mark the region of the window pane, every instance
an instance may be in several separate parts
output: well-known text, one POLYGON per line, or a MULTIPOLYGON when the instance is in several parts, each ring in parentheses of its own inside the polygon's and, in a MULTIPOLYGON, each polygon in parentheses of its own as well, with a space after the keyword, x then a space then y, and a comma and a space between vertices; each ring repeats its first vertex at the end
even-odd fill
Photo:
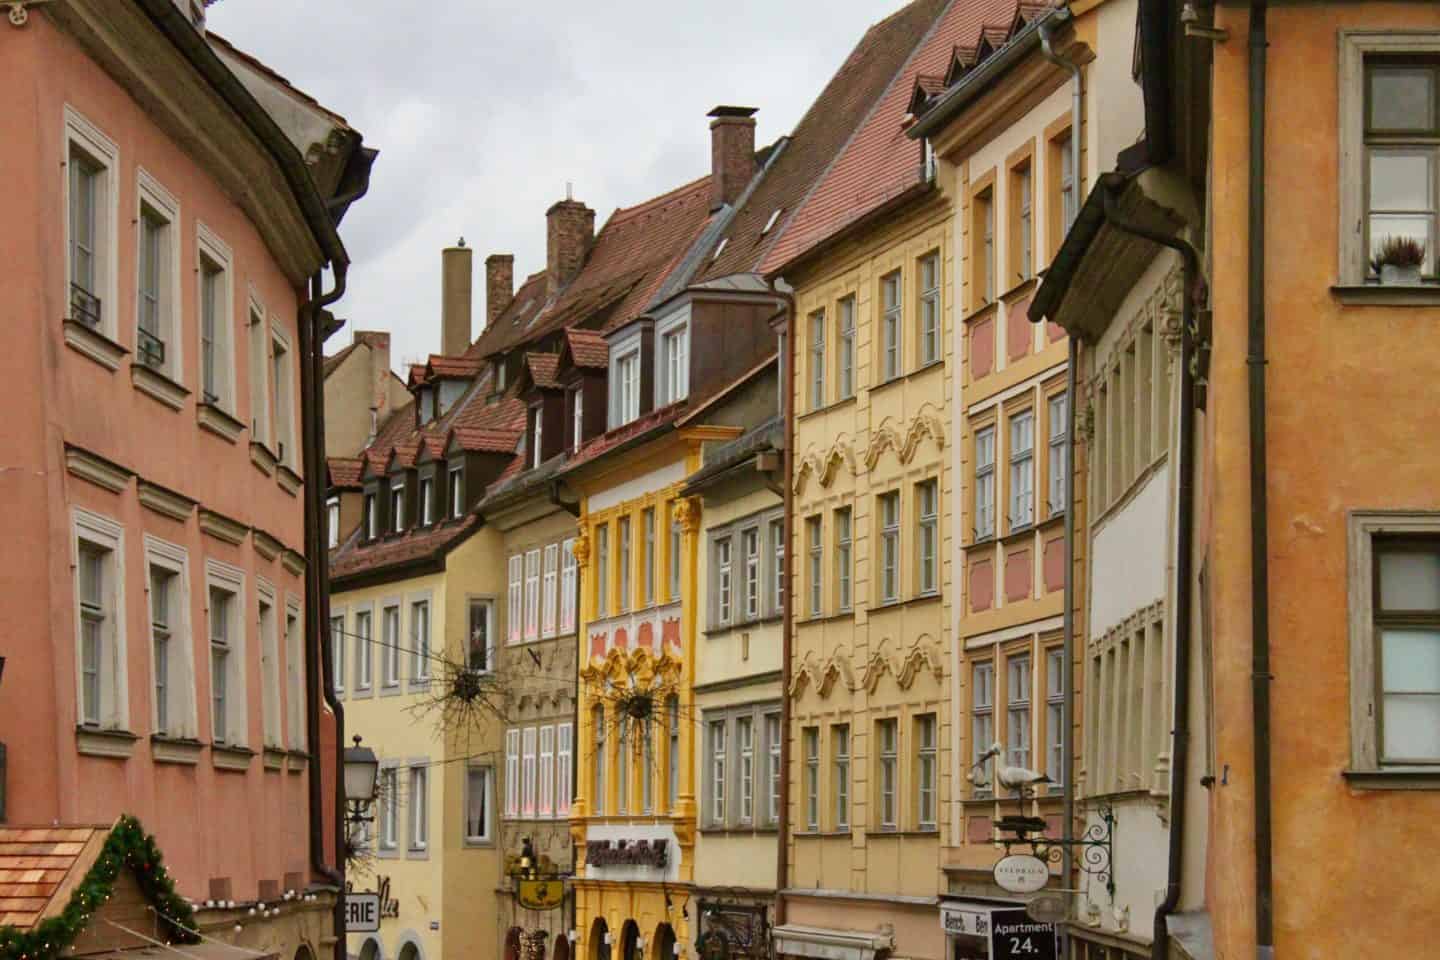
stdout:
POLYGON ((1386 150, 1374 149, 1370 158, 1370 209, 1377 211, 1422 211, 1432 209, 1433 180, 1431 154, 1409 150, 1386 150))
POLYGON ((1369 219, 1371 258, 1377 257, 1384 242, 1390 238, 1411 238, 1425 248, 1427 261, 1431 260, 1430 228, 1434 218, 1428 215, 1372 214, 1369 219))
POLYGON ((1385 693, 1427 693, 1440 694, 1440 630, 1428 629, 1387 629, 1382 632, 1382 682, 1385 693))
POLYGON ((1369 97, 1370 108, 1369 127, 1380 130, 1426 130, 1432 128, 1434 113, 1434 71, 1423 67, 1386 67, 1371 69, 1369 97))
POLYGON ((1440 610, 1440 551, 1426 553, 1394 550, 1381 553, 1379 557, 1380 569, 1380 607, 1385 610, 1440 610))
POLYGON ((1384 700, 1384 739, 1383 750, 1386 760, 1440 760, 1440 696, 1411 694, 1407 695, 1388 694, 1384 700))

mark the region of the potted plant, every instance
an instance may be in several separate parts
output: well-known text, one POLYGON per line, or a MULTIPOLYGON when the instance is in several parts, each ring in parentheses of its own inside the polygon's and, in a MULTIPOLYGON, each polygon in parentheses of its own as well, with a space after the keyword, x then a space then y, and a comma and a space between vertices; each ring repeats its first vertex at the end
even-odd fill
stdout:
POLYGON ((1373 262, 1383 284, 1415 284, 1420 282, 1422 266, 1426 256, 1426 244, 1410 237, 1387 236, 1381 243, 1373 262))

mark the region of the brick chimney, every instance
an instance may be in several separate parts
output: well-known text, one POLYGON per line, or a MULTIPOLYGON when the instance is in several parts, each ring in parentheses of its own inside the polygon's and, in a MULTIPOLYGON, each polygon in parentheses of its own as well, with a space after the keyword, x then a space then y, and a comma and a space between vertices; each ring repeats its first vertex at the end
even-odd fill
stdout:
POLYGON ((711 190, 711 210, 734 203, 746 187, 755 172, 755 114, 758 108, 720 105, 709 111, 712 155, 711 190))
POLYGON ((595 211, 568 196, 565 200, 556 202, 547 211, 547 294, 553 296, 579 273, 594 237, 595 211))
POLYGON ((441 353, 446 356, 458 356, 468 349, 472 341, 472 298, 473 252, 461 237, 456 246, 443 249, 442 255, 442 332, 441 353))
POLYGON ((357 331, 353 335, 353 342, 366 345, 369 352, 369 408, 377 412, 377 420, 383 421, 389 412, 389 388, 388 378, 390 373, 391 351, 391 338, 389 332, 375 331, 357 331))
POLYGON ((510 305, 514 297, 513 270, 514 258, 512 254, 492 254, 485 259, 486 275, 486 327, 492 325, 510 305))

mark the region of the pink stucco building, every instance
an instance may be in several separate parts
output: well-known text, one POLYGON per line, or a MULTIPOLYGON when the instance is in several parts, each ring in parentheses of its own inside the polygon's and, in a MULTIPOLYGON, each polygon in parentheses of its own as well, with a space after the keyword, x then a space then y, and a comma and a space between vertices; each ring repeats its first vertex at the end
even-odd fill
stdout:
POLYGON ((8 624, 1 642, 0 739, 5 744, 1 818, 6 825, 109 824, 129 812, 155 835, 182 896, 201 902, 201 923, 280 950, 330 950, 330 893, 285 898, 285 890, 317 892, 334 881, 337 716, 324 695, 325 664, 316 631, 324 621, 322 518, 311 479, 322 479, 312 376, 348 260, 336 228, 349 202, 363 194, 374 155, 345 121, 205 29, 202 0, 23 0, 0 19, 0 184, 0 312, 8 337, 0 358, 0 493, 7 506, 0 593, 8 624), (278 900, 286 909, 266 924, 244 913, 250 902, 278 900), (203 908, 205 900, 236 901, 235 913, 203 908))

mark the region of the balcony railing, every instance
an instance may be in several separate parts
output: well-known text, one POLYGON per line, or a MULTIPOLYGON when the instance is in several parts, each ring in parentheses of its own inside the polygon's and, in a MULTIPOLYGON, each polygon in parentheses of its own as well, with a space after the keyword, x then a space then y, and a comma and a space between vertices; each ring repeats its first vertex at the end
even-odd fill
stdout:
POLYGON ((70 290, 70 319, 81 323, 92 329, 98 330, 101 322, 102 308, 101 300, 96 296, 80 285, 72 282, 70 290))
POLYGON ((165 341, 153 333, 140 326, 137 330, 137 354, 141 362, 150 368, 158 370, 164 368, 166 347, 165 341))

